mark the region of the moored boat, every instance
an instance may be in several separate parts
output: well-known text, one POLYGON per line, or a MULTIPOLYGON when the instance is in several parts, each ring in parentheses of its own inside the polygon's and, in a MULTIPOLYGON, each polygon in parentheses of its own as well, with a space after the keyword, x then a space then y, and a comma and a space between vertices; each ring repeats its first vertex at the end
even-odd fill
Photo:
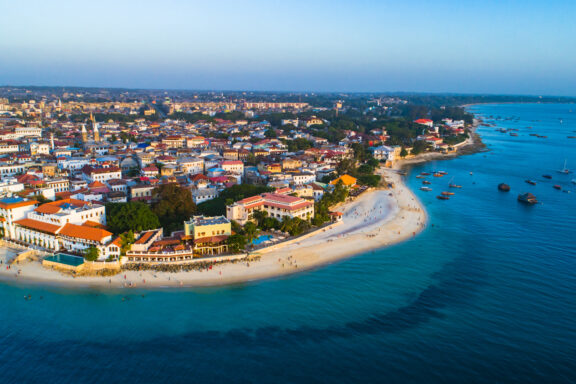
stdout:
POLYGON ((424 176, 428 176, 431 174, 427 172, 421 172, 420 175, 424 176))
POLYGON ((562 169, 557 171, 558 173, 565 174, 570 174, 571 172, 572 171, 568 168, 567 167, 567 160, 565 160, 564 167, 562 169))
POLYGON ((431 182, 427 180, 423 180, 422 183, 422 184, 426 185, 430 185, 431 183, 431 182))
POLYGON ((553 189, 554 188, 558 190, 560 190, 563 188, 559 185, 553 185, 553 189))
POLYGON ((453 192, 443 191, 442 193, 441 191, 441 195, 446 196, 450 196, 455 194, 453 192))
POLYGON ((536 182, 532 180, 527 179, 526 181, 525 179, 525 182, 531 185, 536 185, 536 182))
POLYGON ((538 202, 537 198, 532 194, 530 193, 526 193, 518 195, 518 201, 523 203, 533 205, 533 204, 537 204, 538 202))
POLYGON ((498 186, 498 190, 506 192, 508 192, 510 191, 510 187, 509 185, 504 183, 500 183, 498 186))
POLYGON ((435 197, 437 197, 437 199, 444 200, 448 200, 451 198, 448 196, 443 195, 439 195, 435 197))
POLYGON ((428 192, 428 191, 432 191, 432 188, 426 187, 420 187, 420 190, 428 192))
POLYGON ((550 175, 542 175, 542 177, 548 179, 552 179, 552 176, 550 175))
POLYGON ((455 184, 451 183, 449 185, 450 188, 462 188, 462 186, 460 185, 455 184))
POLYGON ((435 177, 443 177, 444 175, 444 174, 437 172, 436 172, 432 175, 435 177))

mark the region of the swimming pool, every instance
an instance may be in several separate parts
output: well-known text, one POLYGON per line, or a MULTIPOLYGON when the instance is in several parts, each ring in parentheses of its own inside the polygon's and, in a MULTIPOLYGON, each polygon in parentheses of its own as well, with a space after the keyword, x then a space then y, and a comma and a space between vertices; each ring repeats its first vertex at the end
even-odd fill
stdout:
POLYGON ((262 235, 252 240, 252 244, 255 245, 259 245, 264 242, 267 241, 271 240, 274 237, 270 235, 262 235))
POLYGON ((73 266, 78 266, 83 264, 85 260, 81 257, 60 253, 53 256, 49 256, 45 258, 45 260, 62 264, 73 266))

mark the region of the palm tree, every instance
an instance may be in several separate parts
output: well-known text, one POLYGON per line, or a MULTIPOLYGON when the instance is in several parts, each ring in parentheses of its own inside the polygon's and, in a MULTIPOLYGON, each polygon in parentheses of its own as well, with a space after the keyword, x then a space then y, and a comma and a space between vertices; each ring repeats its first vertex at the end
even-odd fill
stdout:
POLYGON ((249 222, 244 225, 244 230, 247 241, 251 244, 253 240, 258 236, 259 230, 256 225, 256 224, 252 222, 249 222))

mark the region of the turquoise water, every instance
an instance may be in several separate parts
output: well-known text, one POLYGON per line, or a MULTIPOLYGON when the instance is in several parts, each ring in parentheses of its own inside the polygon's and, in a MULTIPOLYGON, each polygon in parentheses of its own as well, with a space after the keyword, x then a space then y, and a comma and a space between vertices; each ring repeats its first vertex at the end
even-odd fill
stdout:
POLYGON ((76 256, 60 253, 57 254, 53 256, 49 256, 45 258, 46 260, 72 266, 78 266, 83 264, 84 263, 84 259, 82 257, 76 256))
POLYGON ((0 370, 3 383, 42 382, 106 383, 127 380, 140 383, 239 382, 293 383, 376 382, 405 383, 576 383, 576 186, 570 194, 552 189, 554 183, 569 189, 571 176, 556 174, 567 158, 568 166, 576 169, 576 140, 565 139, 576 127, 576 105, 489 105, 471 107, 475 113, 513 118, 496 122, 499 127, 518 128, 518 138, 497 132, 492 126, 479 129, 490 151, 451 160, 416 166, 407 180, 429 209, 431 225, 415 239, 388 249, 372 252, 324 268, 284 278, 229 287, 166 291, 98 291, 0 285, 0 370), (418 172, 447 170, 445 178, 431 178, 433 192, 418 191, 421 181, 414 177, 418 172), (528 207, 516 201, 517 193, 532 191, 543 204, 528 207), (434 198, 452 181, 463 186, 448 202, 434 198), (513 190, 507 194, 496 190, 498 182, 507 182, 513 190), (543 140, 527 135, 532 131, 549 137, 543 140), (536 187, 523 183, 528 177, 537 181, 536 187), (541 174, 552 174, 553 180, 542 179, 541 174))
POLYGON ((260 245, 262 243, 271 239, 272 239, 272 236, 270 235, 262 235, 252 240, 252 244, 256 245, 260 245))

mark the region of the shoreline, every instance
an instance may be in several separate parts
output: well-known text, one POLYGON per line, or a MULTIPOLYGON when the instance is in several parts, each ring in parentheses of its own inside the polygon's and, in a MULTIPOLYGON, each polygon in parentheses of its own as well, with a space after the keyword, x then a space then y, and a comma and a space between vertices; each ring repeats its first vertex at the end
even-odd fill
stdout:
POLYGON ((401 171, 408 166, 430 161, 452 159, 462 155, 481 152, 485 147, 475 130, 481 121, 475 118, 468 142, 451 154, 433 153, 421 154, 409 159, 398 160, 392 168, 379 167, 378 173, 395 187, 389 189, 379 188, 366 191, 353 201, 342 204, 338 209, 344 213, 343 222, 302 238, 253 252, 252 256, 261 256, 257 261, 243 261, 218 265, 207 271, 172 272, 140 271, 124 271, 113 276, 79 276, 75 277, 45 268, 37 261, 14 265, 8 271, 3 264, 0 270, 0 282, 83 289, 151 289, 212 287, 243 284, 277 278, 312 270, 372 251, 382 249, 410 240, 427 227, 428 215, 422 203, 404 181, 401 171))
POLYGON ((414 193, 406 186, 398 169, 405 164, 399 164, 392 169, 380 168, 379 173, 383 175, 387 181, 394 184, 394 189, 376 189, 367 191, 354 200, 338 207, 344 214, 343 222, 306 238, 285 245, 281 243, 269 249, 262 249, 251 254, 261 258, 257 261, 220 264, 207 271, 170 272, 140 271, 125 271, 113 276, 81 276, 75 277, 42 267, 37 261, 13 265, 9 271, 5 268, 0 269, 0 280, 4 283, 25 283, 74 288, 115 288, 119 289, 138 288, 150 289, 183 287, 192 288, 240 284, 280 277, 314 269, 371 251, 394 245, 413 238, 426 227, 428 216, 423 206, 414 193))

